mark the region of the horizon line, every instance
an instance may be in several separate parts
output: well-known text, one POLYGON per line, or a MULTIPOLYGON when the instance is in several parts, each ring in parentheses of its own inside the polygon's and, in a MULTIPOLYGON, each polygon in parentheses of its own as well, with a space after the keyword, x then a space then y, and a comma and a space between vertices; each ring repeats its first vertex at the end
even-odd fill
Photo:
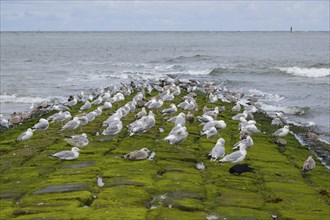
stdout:
POLYGON ((330 30, 291 30, 293 31, 287 30, 0 30, 0 32, 329 32, 330 30))

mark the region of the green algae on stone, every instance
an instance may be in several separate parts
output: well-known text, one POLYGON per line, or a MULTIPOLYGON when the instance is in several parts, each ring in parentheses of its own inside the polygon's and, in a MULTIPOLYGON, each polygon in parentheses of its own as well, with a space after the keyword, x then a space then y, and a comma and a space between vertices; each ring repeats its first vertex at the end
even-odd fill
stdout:
MULTIPOLYGON (((0 148, 1 161, 0 214, 1 219, 169 219, 204 219, 215 212, 221 219, 270 219, 273 214, 283 219, 310 219, 310 215, 318 219, 329 219, 330 172, 318 160, 316 168, 308 173, 301 172, 303 161, 311 154, 306 147, 301 145, 291 133, 285 138, 288 142, 284 152, 280 152, 271 135, 277 129, 270 125, 270 119, 260 113, 254 114, 257 126, 263 132, 253 135, 254 145, 248 152, 244 162, 248 163, 255 169, 255 173, 246 173, 239 175, 230 174, 228 170, 232 165, 209 161, 205 156, 214 146, 218 138, 223 137, 226 141, 225 146, 227 154, 232 152, 232 147, 239 139, 237 127, 239 122, 231 119, 235 113, 231 112, 232 104, 219 102, 209 104, 207 96, 197 91, 198 112, 192 111, 195 116, 202 115, 203 106, 213 107, 218 106, 225 106, 226 110, 219 115, 217 119, 226 121, 227 127, 219 132, 215 138, 209 139, 200 136, 201 127, 196 119, 193 124, 186 124, 189 136, 178 146, 168 144, 162 140, 175 125, 168 122, 156 110, 156 125, 145 133, 129 136, 126 126, 133 121, 136 112, 132 112, 123 118, 123 130, 113 137, 95 134, 103 132, 102 122, 133 98, 136 93, 126 97, 124 101, 114 103, 112 108, 104 112, 92 122, 74 131, 59 132, 63 123, 51 123, 46 132, 36 131, 26 147, 21 143, 15 143, 16 138, 24 131, 35 124, 40 118, 32 119, 21 125, 1 133, 0 148), (65 135, 86 132, 91 143, 82 149, 80 156, 76 161, 61 161, 47 156, 61 150, 67 150, 71 147, 63 140, 65 135), (145 147, 156 152, 154 160, 132 161, 123 158, 124 154, 145 147), (205 163, 205 170, 195 169, 198 162, 205 163), (97 179, 101 175, 105 186, 98 186, 97 179), (58 189, 57 191, 45 191, 45 189, 58 189), (160 127, 165 132, 159 132, 160 127)), ((71 115, 77 115, 82 102, 72 108, 71 115)), ((178 104, 187 93, 183 92, 172 101, 178 104)), ((52 111, 42 117, 47 117, 56 112, 52 111)), ((165 102, 163 108, 167 108, 170 102, 165 102)), ((153 92, 148 99, 159 93, 153 92)), ((89 111, 95 110, 98 106, 94 106, 89 111)))

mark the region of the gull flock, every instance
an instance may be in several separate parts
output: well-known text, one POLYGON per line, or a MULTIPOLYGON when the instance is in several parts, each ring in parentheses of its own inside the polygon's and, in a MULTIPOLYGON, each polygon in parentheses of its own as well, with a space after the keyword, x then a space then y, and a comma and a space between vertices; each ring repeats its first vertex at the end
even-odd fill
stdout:
MULTIPOLYGON (((88 145, 89 141, 87 134, 82 132, 84 126, 92 122, 98 117, 113 108, 115 102, 126 101, 126 97, 135 94, 133 98, 124 105, 116 109, 107 119, 102 122, 102 131, 95 131, 95 135, 116 136, 126 128, 129 136, 142 136, 156 125, 155 114, 160 114, 167 124, 173 124, 172 129, 162 140, 177 148, 189 135, 189 131, 186 126, 186 122, 191 124, 197 121, 200 126, 200 137, 204 136, 208 139, 217 139, 214 147, 204 154, 211 160, 222 163, 231 162, 234 166, 230 172, 237 173, 253 171, 247 165, 235 166, 244 161, 254 144, 253 137, 261 132, 258 128, 258 124, 254 119, 254 113, 261 112, 272 118, 271 126, 283 126, 272 134, 272 138, 283 138, 290 133, 289 125, 282 112, 263 112, 258 106, 255 99, 246 96, 240 92, 227 90, 226 86, 216 85, 211 82, 200 82, 196 80, 182 80, 172 77, 168 77, 157 81, 144 81, 137 83, 123 84, 119 87, 94 89, 90 94, 81 93, 78 95, 70 96, 67 102, 63 103, 56 101, 48 105, 43 103, 43 113, 52 110, 58 111, 47 118, 41 118, 39 122, 20 135, 16 141, 23 141, 25 146, 28 146, 28 140, 33 138, 33 132, 44 132, 55 123, 62 123, 60 132, 69 131, 74 133, 70 136, 65 136, 64 141, 70 145, 73 149, 55 153, 49 156, 58 158, 62 160, 76 160, 79 156, 80 149, 88 145), (206 103, 233 103, 232 111, 234 115, 230 120, 237 121, 239 138, 232 148, 233 152, 227 152, 225 145, 226 141, 220 134, 226 130, 228 121, 221 119, 220 113, 226 109, 223 105, 212 108, 197 105, 198 92, 206 95, 206 103), (122 119, 132 112, 135 120, 125 126, 122 119), (82 102, 78 115, 71 115, 70 108, 82 102), (186 94, 178 104, 173 103, 174 99, 180 95, 183 90, 186 94), (203 114, 198 114, 201 108, 203 114)), ((126 154, 122 157, 129 160, 143 160, 149 158, 151 151, 145 147, 126 154)), ((312 170, 315 166, 315 162, 310 156, 303 166, 304 171, 312 170)), ((1 118, 1 125, 9 127, 9 122, 1 118)), ((152 152, 152 159, 157 152, 152 152)), ((159 130, 165 131, 161 127, 159 130)))

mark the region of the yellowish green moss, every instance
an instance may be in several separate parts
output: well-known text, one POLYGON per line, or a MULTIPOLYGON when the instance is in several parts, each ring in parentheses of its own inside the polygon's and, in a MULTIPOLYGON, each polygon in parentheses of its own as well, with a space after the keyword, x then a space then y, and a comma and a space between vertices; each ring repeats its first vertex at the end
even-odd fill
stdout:
MULTIPOLYGON (((282 153, 270 135, 278 128, 270 126, 270 119, 259 113, 255 114, 255 118, 262 133, 253 135, 254 147, 248 150, 245 162, 255 169, 255 173, 245 173, 238 175, 229 174, 228 170, 232 165, 209 161, 205 156, 214 146, 218 138, 222 137, 226 140, 225 147, 227 153, 233 152, 231 148, 240 138, 237 129, 238 121, 232 120, 231 104, 218 102, 211 105, 202 93, 198 93, 199 112, 192 112, 196 115, 201 115, 203 106, 213 107, 221 105, 226 106, 226 111, 220 114, 218 118, 226 122, 227 128, 219 132, 217 137, 209 139, 200 136, 201 127, 196 121, 192 124, 186 124, 189 135, 179 146, 172 146, 162 140, 174 126, 157 113, 156 117, 156 126, 142 134, 129 136, 126 126, 134 120, 135 113, 129 113, 123 120, 124 128, 116 137, 96 136, 96 132, 103 132, 102 123, 119 107, 130 101, 135 94, 128 96, 125 100, 114 104, 113 108, 104 113, 89 124, 74 131, 59 131, 63 123, 52 123, 46 132, 36 131, 26 147, 22 144, 14 141, 24 131, 39 121, 38 117, 14 128, 1 133, 0 145, 1 165, 0 203, 1 207, 0 219, 178 219, 203 219, 215 213, 221 219, 271 219, 271 215, 275 215, 282 219, 316 219, 329 219, 330 171, 318 162, 316 168, 308 173, 301 173, 302 164, 311 153, 290 134, 285 139, 289 142, 282 153), (47 156, 54 153, 72 148, 63 140, 65 135, 76 134, 86 132, 91 143, 82 149, 80 157, 75 161, 61 161, 47 156), (129 161, 123 158, 124 154, 143 147, 156 152, 155 160, 129 161), (68 187, 70 191, 46 192, 55 188, 68 187), (206 167, 205 171, 196 169, 197 162, 203 162, 206 167), (100 187, 97 183, 97 177, 102 177, 104 185, 100 187), (165 129, 161 133, 159 128, 165 129)), ((71 114, 76 115, 82 102, 72 109, 71 114)), ((178 104, 186 93, 183 93, 173 101, 178 104)), ((45 118, 55 113, 54 111, 41 117, 45 118)), ((169 102, 165 102, 163 108, 169 107, 169 102)))

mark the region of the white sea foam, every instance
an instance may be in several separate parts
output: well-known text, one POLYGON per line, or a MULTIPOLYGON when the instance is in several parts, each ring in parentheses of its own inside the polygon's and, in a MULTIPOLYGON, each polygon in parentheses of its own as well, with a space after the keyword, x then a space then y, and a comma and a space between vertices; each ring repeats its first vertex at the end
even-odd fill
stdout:
POLYGON ((297 67, 293 66, 295 67, 281 67, 275 68, 283 72, 297 76, 299 76, 311 78, 325 77, 330 75, 330 69, 328 68, 303 68, 297 67))
POLYGON ((262 104, 261 108, 266 111, 281 111, 286 114, 295 115, 302 115, 306 114, 308 109, 295 106, 291 107, 289 106, 271 105, 263 103, 262 104))
POLYGON ((281 101, 285 99, 285 97, 278 94, 274 94, 263 92, 259 90, 255 89, 251 89, 248 91, 249 93, 261 98, 266 101, 268 100, 273 101, 281 101))
POLYGON ((4 94, 2 95, 0 95, 0 103, 24 103, 28 104, 33 103, 39 103, 49 99, 49 98, 36 97, 28 96, 19 96, 15 94, 10 95, 4 94))
POLYGON ((185 73, 185 74, 192 75, 207 75, 214 69, 206 69, 202 70, 189 70, 186 72, 185 73))

